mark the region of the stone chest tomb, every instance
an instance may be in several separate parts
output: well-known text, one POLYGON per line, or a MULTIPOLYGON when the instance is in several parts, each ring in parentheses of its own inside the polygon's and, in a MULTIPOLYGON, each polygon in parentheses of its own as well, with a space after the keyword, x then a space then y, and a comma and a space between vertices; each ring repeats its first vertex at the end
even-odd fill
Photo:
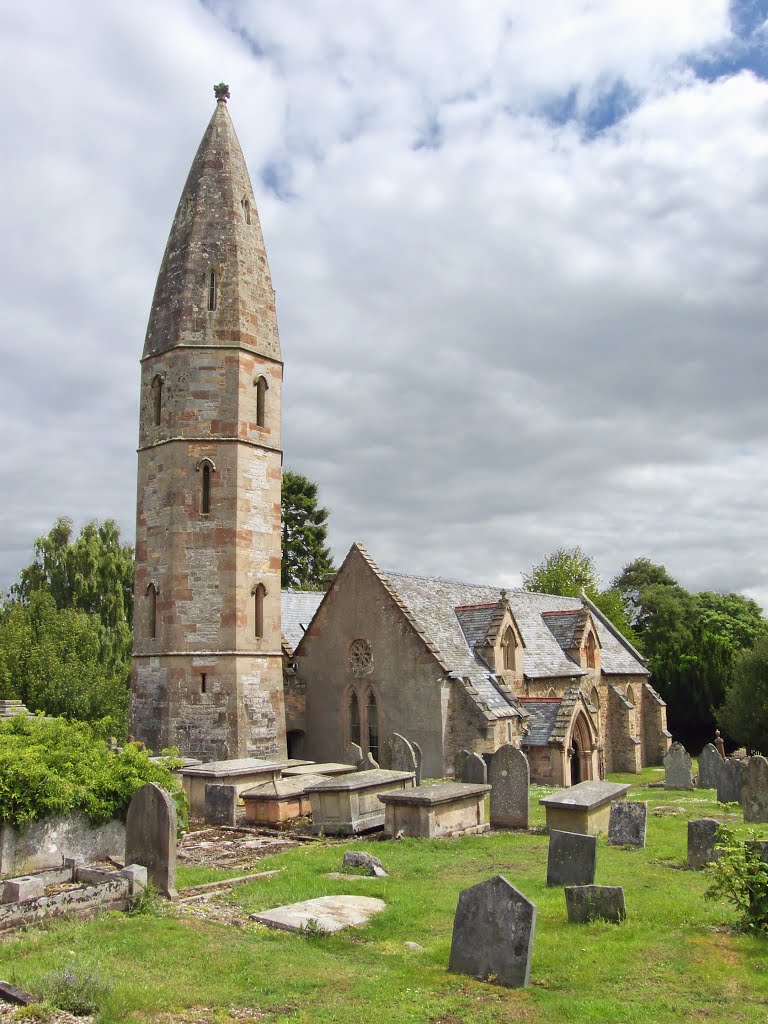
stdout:
POLYGON ((544 798, 539 801, 545 808, 547 828, 560 830, 573 833, 594 834, 608 831, 611 802, 622 798, 630 789, 631 785, 607 782, 587 781, 544 798))
POLYGON ((487 831, 490 827, 485 818, 485 796, 491 790, 488 785, 447 782, 383 794, 378 797, 385 806, 385 832, 392 837, 401 832, 406 836, 429 838, 467 833, 476 833, 487 831))
POLYGON ((385 821, 384 805, 378 800, 380 795, 415 787, 415 775, 411 773, 375 769, 326 779, 307 788, 313 810, 312 832, 352 834, 382 827, 385 821))

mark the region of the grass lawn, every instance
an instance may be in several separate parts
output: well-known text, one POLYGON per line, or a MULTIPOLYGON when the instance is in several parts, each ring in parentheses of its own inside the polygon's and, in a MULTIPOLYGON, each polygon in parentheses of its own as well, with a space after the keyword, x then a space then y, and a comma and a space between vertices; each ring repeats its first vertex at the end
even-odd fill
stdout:
MULTIPOLYGON (((768 1019, 768 939, 737 932, 731 907, 705 899, 705 874, 685 870, 688 818, 722 813, 713 791, 669 792, 645 787, 662 773, 650 769, 637 776, 611 776, 611 780, 634 783, 629 797, 683 809, 680 815, 650 816, 645 850, 611 848, 599 837, 596 883, 625 886, 628 919, 622 924, 567 925, 563 891, 545 887, 548 836, 534 833, 501 833, 450 840, 313 844, 263 860, 259 869, 284 868, 281 874, 238 887, 226 896, 250 912, 317 896, 348 892, 381 897, 388 907, 367 926, 330 936, 308 937, 253 926, 237 927, 196 919, 106 914, 87 922, 65 921, 27 931, 0 944, 0 976, 33 991, 42 974, 69 961, 97 968, 112 987, 98 1019, 102 1022, 200 1020, 226 1022, 233 1007, 253 1007, 254 1013, 238 1020, 355 1024, 537 1022, 636 1024, 643 1022, 740 1021, 764 1024, 768 1019), (453 919, 459 891, 500 872, 538 906, 530 987, 514 990, 446 972, 453 919), (381 858, 391 877, 361 883, 327 879, 323 874, 339 869, 344 848, 368 849, 381 858), (422 944, 424 951, 406 949, 406 940, 422 944)), ((179 887, 227 876, 227 872, 180 868, 179 887)), ((544 825, 538 798, 549 791, 532 786, 532 827, 544 825)), ((758 835, 768 839, 768 826, 757 826, 758 835)))

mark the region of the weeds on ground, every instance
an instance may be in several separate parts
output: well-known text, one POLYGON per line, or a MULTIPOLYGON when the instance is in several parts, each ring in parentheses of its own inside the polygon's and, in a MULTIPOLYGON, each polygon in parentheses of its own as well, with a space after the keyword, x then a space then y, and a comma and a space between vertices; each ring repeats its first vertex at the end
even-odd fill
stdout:
POLYGON ((758 932, 768 935, 768 861, 764 860, 762 847, 754 830, 748 831, 746 840, 725 824, 718 829, 716 848, 719 852, 719 858, 706 866, 711 883, 705 894, 708 898, 715 899, 726 898, 742 915, 741 926, 743 930, 758 932))
POLYGON ((97 1012, 100 1008, 109 991, 109 987, 96 970, 73 961, 69 962, 43 976, 37 986, 38 991, 51 1006, 71 1013, 77 1016, 83 1016, 97 1012))
POLYGON ((159 891, 153 882, 149 880, 146 886, 131 897, 126 912, 130 916, 141 916, 164 917, 172 916, 172 907, 170 903, 159 891))

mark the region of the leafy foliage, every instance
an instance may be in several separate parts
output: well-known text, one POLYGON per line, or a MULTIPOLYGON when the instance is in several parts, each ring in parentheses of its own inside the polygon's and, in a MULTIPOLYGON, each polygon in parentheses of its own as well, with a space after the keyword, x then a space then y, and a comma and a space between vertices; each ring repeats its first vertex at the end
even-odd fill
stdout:
POLYGON ((712 899, 726 898, 741 914, 743 929, 768 932, 768 860, 763 859, 757 835, 751 830, 746 842, 727 826, 720 826, 717 847, 720 852, 718 859, 706 866, 712 883, 705 894, 712 899))
POLYGON ((284 588, 305 589, 318 589, 325 575, 334 570, 329 549, 326 545, 328 510, 317 506, 317 485, 299 474, 286 469, 283 474, 281 499, 282 513, 282 568, 281 583, 284 588))
POLYGON ((147 782, 157 782, 174 797, 181 821, 186 820, 186 798, 172 771, 181 764, 172 750, 163 762, 150 761, 148 753, 129 743, 119 754, 112 751, 99 728, 83 722, 68 722, 61 718, 50 719, 18 716, 0 724, 0 824, 22 826, 31 821, 80 809, 95 825, 116 818, 124 819, 133 794, 147 782))
POLYGON ((43 976, 38 985, 39 990, 49 1004, 57 1009, 81 1016, 92 1014, 98 1011, 109 990, 109 986, 96 970, 82 966, 75 961, 68 961, 61 967, 43 976))
POLYGON ((755 643, 752 649, 739 654, 733 664, 733 679, 727 691, 725 701, 718 713, 718 718, 729 735, 753 749, 765 750, 766 740, 768 736, 768 636, 762 635, 755 643))
POLYGON ((74 540, 71 521, 60 517, 47 535, 36 539, 34 561, 20 572, 19 580, 11 589, 11 596, 0 609, 0 696, 19 698, 33 710, 90 721, 112 717, 112 731, 123 739, 126 734, 132 639, 133 589, 133 549, 120 541, 119 530, 113 521, 87 523, 74 540))

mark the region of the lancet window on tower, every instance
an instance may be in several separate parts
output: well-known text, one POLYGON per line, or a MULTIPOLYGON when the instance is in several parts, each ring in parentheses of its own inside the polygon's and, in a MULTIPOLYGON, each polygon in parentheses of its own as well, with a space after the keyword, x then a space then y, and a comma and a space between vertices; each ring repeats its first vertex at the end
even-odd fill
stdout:
POLYGON ((251 224, 251 210, 249 200, 245 196, 241 201, 242 210, 244 219, 247 224, 251 224))
POLYGON ((154 378, 152 382, 153 404, 153 419, 156 426, 161 424, 162 412, 162 403, 163 381, 162 377, 158 374, 154 378))
POLYGON ((147 587, 146 592, 148 600, 148 632, 149 638, 153 640, 157 638, 157 588, 154 582, 150 582, 147 587))
POLYGON ((256 391, 256 423, 259 428, 265 426, 266 403, 266 393, 269 386, 265 376, 261 376, 255 381, 256 391))
POLYGON ((200 514, 207 515, 211 513, 212 503, 211 491, 212 479, 212 474, 215 470, 215 466, 211 460, 207 457, 200 460, 197 464, 196 469, 201 474, 200 483, 200 514))
POLYGON ((264 601, 266 594, 266 589, 261 582, 254 587, 252 592, 254 604, 254 636, 259 639, 264 637, 264 601))
POLYGON ((208 286, 208 310, 213 311, 217 309, 218 287, 218 279, 215 269, 211 269, 209 273, 208 286))

